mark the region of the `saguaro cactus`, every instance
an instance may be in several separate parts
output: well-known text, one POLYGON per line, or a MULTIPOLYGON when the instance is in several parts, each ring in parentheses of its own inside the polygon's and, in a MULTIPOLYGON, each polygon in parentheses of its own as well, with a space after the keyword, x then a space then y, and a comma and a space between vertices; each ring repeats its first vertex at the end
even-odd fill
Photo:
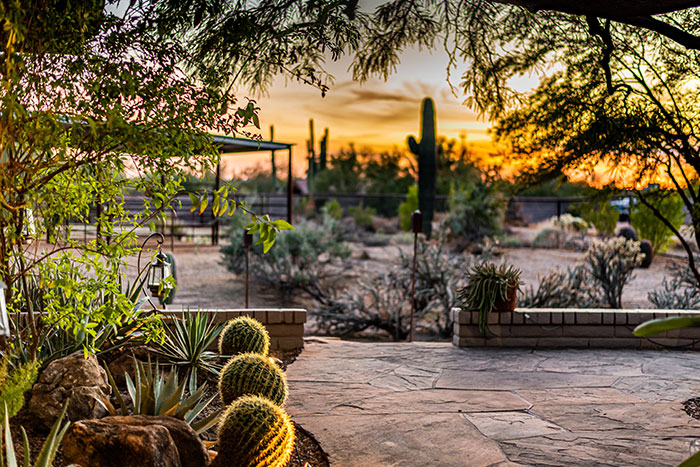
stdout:
POLYGON ((408 141, 409 149, 417 156, 418 166, 418 186, 419 208, 423 215, 423 231, 428 239, 430 238, 432 221, 434 216, 434 210, 436 183, 436 159, 437 155, 435 107, 431 98, 424 98, 422 105, 421 139, 418 143, 413 136, 409 136, 408 141))

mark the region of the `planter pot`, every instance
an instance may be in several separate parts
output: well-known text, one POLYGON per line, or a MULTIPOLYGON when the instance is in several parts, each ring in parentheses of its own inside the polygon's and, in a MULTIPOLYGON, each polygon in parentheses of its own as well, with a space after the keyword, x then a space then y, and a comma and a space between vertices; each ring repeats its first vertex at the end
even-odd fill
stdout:
POLYGON ((498 312, 510 312, 514 311, 516 307, 517 297, 517 286, 513 285, 508 287, 507 291, 507 295, 505 300, 498 298, 495 302, 493 311, 498 312))

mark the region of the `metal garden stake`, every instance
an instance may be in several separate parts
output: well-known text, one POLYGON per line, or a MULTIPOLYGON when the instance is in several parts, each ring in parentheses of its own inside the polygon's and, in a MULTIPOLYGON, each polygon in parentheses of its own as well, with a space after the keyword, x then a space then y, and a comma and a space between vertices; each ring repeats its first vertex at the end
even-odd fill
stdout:
POLYGON ((412 275, 411 308, 409 335, 409 342, 413 342, 413 337, 414 317, 416 304, 415 295, 416 269, 417 251, 417 244, 418 234, 423 232, 423 215, 418 209, 411 214, 411 230, 414 235, 413 267, 412 275))
POLYGON ((247 309, 249 306, 249 256, 250 248, 253 243, 253 235, 249 233, 249 229, 244 229, 243 236, 243 244, 246 250, 245 255, 245 308, 247 309))

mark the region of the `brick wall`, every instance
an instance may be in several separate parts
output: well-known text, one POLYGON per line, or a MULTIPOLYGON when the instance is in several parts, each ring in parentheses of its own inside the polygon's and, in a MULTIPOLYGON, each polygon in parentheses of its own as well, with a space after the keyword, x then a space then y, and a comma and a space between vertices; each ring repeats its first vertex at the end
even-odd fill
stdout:
MULTIPOLYGON (((303 347, 304 328, 307 312, 303 309, 232 309, 230 310, 200 310, 204 312, 216 313, 215 321, 219 323, 224 323, 234 318, 241 316, 249 316, 261 322, 266 328, 270 334, 272 350, 291 350, 303 347)), ((177 311, 165 310, 165 314, 176 316, 182 316, 183 311, 177 311)))
POLYGON ((658 348, 673 347, 689 349, 700 348, 700 328, 691 328, 667 332, 648 339, 635 337, 632 332, 638 324, 653 319, 687 315, 698 315, 700 312, 695 310, 611 309, 532 309, 519 308, 513 312, 489 313, 489 338, 484 337, 478 330, 478 312, 466 311, 456 308, 452 312, 454 321, 453 344, 462 347, 543 347, 612 348, 658 348))

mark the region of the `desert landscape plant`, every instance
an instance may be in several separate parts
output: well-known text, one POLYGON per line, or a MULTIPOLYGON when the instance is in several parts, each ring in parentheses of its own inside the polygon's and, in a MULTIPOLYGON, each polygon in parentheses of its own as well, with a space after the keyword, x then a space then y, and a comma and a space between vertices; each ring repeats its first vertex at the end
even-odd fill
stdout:
POLYGON ((526 308, 589 308, 599 306, 602 298, 598 289, 594 285, 588 269, 582 264, 578 264, 573 267, 568 267, 566 271, 556 270, 545 275, 538 275, 538 284, 536 289, 532 286, 524 289, 518 301, 519 306, 526 308))
POLYGON ((584 256, 586 267, 593 281, 593 285, 600 288, 604 301, 612 308, 622 308, 622 292, 624 287, 633 277, 634 268, 638 267, 643 258, 638 242, 628 240, 622 237, 616 237, 610 239, 593 243, 584 256))
POLYGON ((234 356, 245 353, 254 353, 262 355, 264 357, 268 355, 270 344, 270 340, 269 333, 260 322, 252 318, 246 316, 242 316, 229 321, 226 325, 221 335, 219 342, 219 352, 221 355, 234 356))
POLYGON ((230 465, 231 459, 236 459, 238 465, 250 467, 260 466, 277 467, 284 467, 290 459, 294 447, 295 435, 294 426, 285 411, 278 405, 262 397, 247 395, 237 399, 228 406, 222 416, 218 429, 218 444, 219 450, 217 456, 213 462, 211 467, 222 467, 230 465))
MULTIPOLYGON (((665 252, 671 243, 674 236, 673 232, 662 220, 657 217, 651 209, 642 203, 639 203, 630 210, 630 223, 636 230, 640 239, 645 239, 650 241, 652 245, 654 254, 665 252)), ((685 216, 684 205, 682 199, 673 191, 668 191, 656 190, 656 192, 648 193, 645 195, 653 206, 662 213, 666 219, 678 232, 683 223, 685 216)))
POLYGON ((489 185, 480 181, 472 184, 456 184, 452 185, 448 202, 449 211, 444 221, 444 228, 448 229, 451 236, 464 241, 469 244, 480 241, 487 236, 492 236, 501 230, 505 212, 505 206, 503 198, 494 185, 489 185))
POLYGON ((684 262, 674 261, 669 262, 667 270, 668 274, 663 280, 660 288, 650 291, 648 295, 648 299, 656 308, 663 309, 698 309, 700 306, 700 288, 692 272, 684 262))
POLYGON ((219 382, 219 392, 223 403, 227 405, 244 395, 257 395, 265 398, 280 406, 285 402, 288 394, 286 377, 284 373, 271 358, 255 353, 248 353, 236 356, 230 359, 221 372, 219 382))
POLYGON ((459 296, 463 309, 468 310, 479 311, 478 323, 480 332, 486 336, 488 332, 488 314, 494 311, 497 302, 508 303, 511 296, 518 292, 522 283, 520 279, 521 271, 511 265, 503 264, 497 267, 494 263, 487 262, 477 264, 468 269, 465 274, 466 284, 459 292, 459 296))

